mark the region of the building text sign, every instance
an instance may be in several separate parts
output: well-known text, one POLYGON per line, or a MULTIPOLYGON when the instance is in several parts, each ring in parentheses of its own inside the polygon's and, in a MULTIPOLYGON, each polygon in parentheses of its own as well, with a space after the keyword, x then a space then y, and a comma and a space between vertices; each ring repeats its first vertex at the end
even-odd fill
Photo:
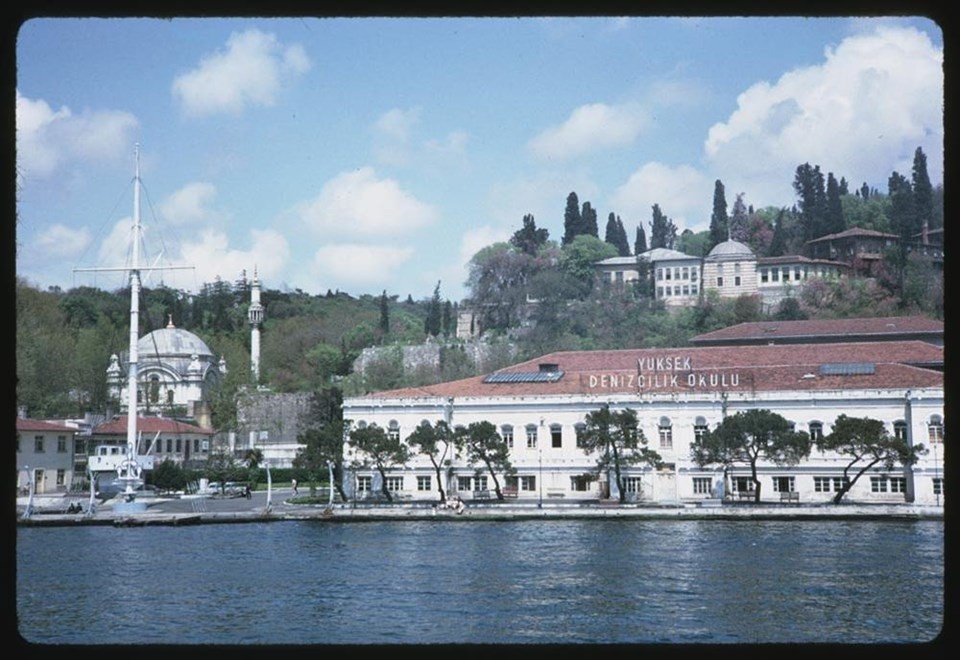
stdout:
POLYGON ((581 374, 581 382, 587 389, 616 391, 635 390, 648 391, 662 389, 674 390, 678 389, 707 390, 737 387, 740 385, 740 373, 727 370, 707 369, 697 370, 691 357, 680 354, 671 354, 662 356, 638 358, 636 373, 622 370, 581 374))

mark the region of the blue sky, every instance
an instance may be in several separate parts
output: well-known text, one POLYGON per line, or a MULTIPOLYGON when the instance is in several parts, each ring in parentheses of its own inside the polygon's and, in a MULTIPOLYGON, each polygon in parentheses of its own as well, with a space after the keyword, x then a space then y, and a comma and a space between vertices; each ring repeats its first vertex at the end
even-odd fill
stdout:
POLYGON ((707 229, 716 179, 722 180, 730 208, 738 193, 753 207, 794 205, 793 174, 802 162, 885 192, 892 170, 909 177, 915 148, 923 148, 933 184, 943 182, 943 38, 939 26, 927 18, 847 18, 531 17, 527 18, 444 18, 32 19, 21 26, 17 43, 17 274, 36 286, 121 288, 126 280, 118 273, 77 273, 76 269, 128 265, 136 144, 140 154, 144 262, 194 267, 145 276, 147 287, 163 283, 192 292, 218 277, 231 282, 256 269, 265 287, 273 289, 429 298, 439 280, 442 297, 457 301, 466 295, 467 263, 478 249, 511 236, 528 213, 559 242, 567 195, 572 191, 597 209, 601 236, 610 212, 620 215, 631 242, 640 223, 648 233, 653 203, 682 229, 707 229))

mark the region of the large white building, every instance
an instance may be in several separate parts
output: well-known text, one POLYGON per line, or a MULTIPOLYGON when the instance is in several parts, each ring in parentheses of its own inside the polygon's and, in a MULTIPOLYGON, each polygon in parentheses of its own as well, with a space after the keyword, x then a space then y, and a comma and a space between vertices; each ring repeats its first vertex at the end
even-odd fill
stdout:
POLYGON ((727 240, 716 245, 706 257, 692 256, 672 249, 655 248, 633 257, 614 257, 596 262, 595 269, 601 282, 617 286, 637 281, 639 277, 638 259, 647 262, 654 282, 653 296, 669 308, 675 308, 695 305, 706 291, 714 290, 722 298, 734 298, 745 295, 758 295, 765 306, 774 307, 784 298, 794 296, 811 278, 829 279, 847 275, 850 269, 847 264, 826 259, 813 259, 798 255, 779 257, 758 258, 746 244, 733 240, 727 240))
MULTIPOLYGON (((516 476, 497 475, 501 486, 509 486, 520 500, 597 500, 619 496, 611 478, 590 479, 598 459, 577 446, 577 429, 589 414, 608 404, 612 410, 635 409, 648 445, 662 456, 665 465, 658 470, 640 465, 626 470, 627 499, 650 503, 689 503, 715 498, 720 491, 729 496, 748 488, 749 465, 736 465, 725 474, 719 466, 701 468, 692 461, 690 448, 697 434, 716 427, 725 416, 752 409, 768 409, 790 420, 796 429, 817 436, 828 433, 840 414, 881 420, 889 431, 929 450, 913 468, 898 467, 888 472, 878 465, 856 483, 845 500, 857 502, 911 502, 934 505, 944 503, 943 459, 944 392, 942 347, 922 341, 873 342, 703 347, 554 353, 487 375, 434 385, 400 389, 348 398, 343 403, 344 416, 354 427, 373 424, 404 440, 422 422, 445 420, 453 427, 489 420, 507 441, 516 476)), ((798 493, 801 502, 828 502, 841 482, 847 457, 814 451, 799 465, 781 467, 762 461, 758 467, 763 501, 779 501, 782 492, 798 493)), ((387 477, 387 488, 401 498, 436 500, 436 474, 427 456, 414 456, 407 465, 391 467, 387 477)), ((456 455, 441 475, 448 494, 466 499, 489 496, 494 485, 482 466, 470 466, 456 455)), ((358 497, 374 496, 380 482, 376 471, 368 466, 354 468, 344 480, 347 491, 358 497)), ((347 446, 347 463, 363 463, 347 446)))

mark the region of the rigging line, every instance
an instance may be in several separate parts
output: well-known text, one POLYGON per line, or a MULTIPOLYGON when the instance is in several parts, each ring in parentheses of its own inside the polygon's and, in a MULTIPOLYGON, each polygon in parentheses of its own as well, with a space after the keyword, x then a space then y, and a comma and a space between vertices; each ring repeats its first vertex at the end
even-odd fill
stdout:
MULTIPOLYGON (((106 217, 107 219, 102 222, 97 232, 77 259, 74 265, 78 266, 83 263, 89 253, 95 245, 102 245, 104 238, 108 233, 106 229, 109 219, 115 216, 120 203, 125 197, 130 187, 128 184, 120 193, 110 213, 106 217)), ((94 273, 94 278, 96 282, 98 273, 94 273)), ((74 279, 76 282, 76 273, 74 273, 74 279)), ((135 178, 131 178, 132 183, 135 178)))

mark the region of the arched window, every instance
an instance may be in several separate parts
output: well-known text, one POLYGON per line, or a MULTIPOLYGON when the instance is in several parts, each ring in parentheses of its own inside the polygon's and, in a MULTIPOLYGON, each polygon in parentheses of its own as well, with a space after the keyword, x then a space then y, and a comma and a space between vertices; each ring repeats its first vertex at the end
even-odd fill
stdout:
POLYGON ((701 416, 697 416, 695 420, 694 427, 694 434, 696 442, 702 442, 704 436, 708 430, 707 422, 705 418, 701 416))
POLYGON ((174 401, 174 397, 175 395, 174 390, 170 389, 166 391, 166 401, 168 405, 173 405, 174 401))
POLYGON ((512 425, 503 425, 501 428, 501 436, 504 440, 509 448, 513 449, 514 445, 514 431, 512 425))
POLYGON ((669 417, 664 416, 660 418, 658 427, 660 447, 662 449, 672 449, 672 424, 669 417))
POLYGON ((391 420, 389 423, 387 432, 388 438, 392 441, 400 441, 400 428, 398 422, 395 420, 391 420))
POLYGON ((894 432, 894 436, 898 439, 905 441, 907 440, 907 425, 905 421, 901 420, 896 420, 893 425, 894 432))
POLYGON ((158 376, 155 375, 150 378, 149 393, 149 401, 152 403, 159 403, 160 381, 158 376))
POLYGON ((550 425, 551 440, 551 444, 552 448, 562 448, 562 429, 561 425, 556 423, 550 425))
POLYGON ((813 442, 817 442, 823 439, 823 423, 819 421, 811 421, 808 425, 809 432, 810 438, 813 442))
POLYGON ((576 445, 579 449, 584 446, 583 439, 583 435, 586 429, 586 424, 583 422, 578 422, 574 425, 576 437, 576 445))
POLYGON ((928 423, 928 438, 930 443, 943 443, 943 423, 942 418, 938 415, 932 415, 928 423))
POLYGON ((530 424, 526 426, 526 430, 527 448, 537 448, 537 426, 534 424, 530 424))

